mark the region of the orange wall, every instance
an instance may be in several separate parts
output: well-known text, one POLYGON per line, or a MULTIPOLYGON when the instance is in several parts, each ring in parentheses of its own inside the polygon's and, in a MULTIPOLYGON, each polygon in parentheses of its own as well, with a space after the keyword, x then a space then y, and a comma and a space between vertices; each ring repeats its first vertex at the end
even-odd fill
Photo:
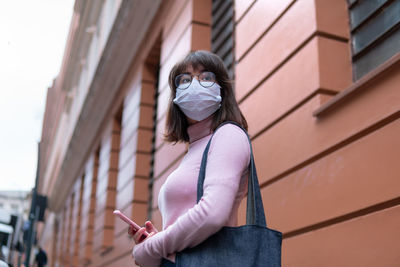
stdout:
MULTIPOLYGON (((395 72, 376 82, 368 91, 353 98, 326 116, 319 118, 313 117, 313 112, 335 95, 351 86, 351 64, 348 29, 347 4, 345 0, 337 1, 307 0, 297 1, 246 1, 236 1, 236 55, 237 59, 236 74, 237 98, 249 124, 267 218, 270 227, 283 231, 282 266, 394 266, 400 262, 397 241, 400 237, 400 228, 395 226, 399 221, 400 166, 395 162, 399 155, 400 140, 397 136, 400 131, 398 84, 395 72)), ((245 205, 241 205, 241 215, 245 213, 245 205)))

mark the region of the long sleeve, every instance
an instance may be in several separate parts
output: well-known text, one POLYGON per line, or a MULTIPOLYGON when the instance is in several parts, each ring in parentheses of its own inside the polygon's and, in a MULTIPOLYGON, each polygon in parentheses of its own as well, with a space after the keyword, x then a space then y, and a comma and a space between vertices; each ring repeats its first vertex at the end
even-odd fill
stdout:
POLYGON ((180 216, 177 220, 166 229, 158 233, 142 243, 135 246, 133 253, 136 261, 145 267, 159 266, 161 258, 165 258, 170 254, 178 252, 188 247, 194 247, 225 226, 230 216, 243 174, 246 170, 248 166, 250 158, 250 148, 246 134, 238 127, 232 124, 228 124, 221 127, 215 134, 212 140, 209 152, 206 170, 206 175, 204 185, 204 193, 202 199, 185 213, 180 216))

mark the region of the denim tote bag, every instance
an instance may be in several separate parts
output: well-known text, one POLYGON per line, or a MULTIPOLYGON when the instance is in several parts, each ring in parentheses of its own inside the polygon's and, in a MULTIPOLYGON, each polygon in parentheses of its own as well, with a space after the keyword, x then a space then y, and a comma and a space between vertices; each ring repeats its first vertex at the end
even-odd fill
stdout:
MULTIPOLYGON (((281 253, 282 233, 278 231, 267 228, 262 200, 258 181, 250 138, 244 128, 234 122, 227 121, 221 124, 216 130, 223 125, 229 123, 235 124, 245 132, 249 140, 251 153, 250 158, 247 202, 246 219, 246 225, 237 227, 224 227, 219 231, 195 247, 186 249, 176 254, 176 267, 258 267, 281 266, 281 253)), ((212 135, 207 145, 203 154, 198 180, 197 193, 197 203, 203 195, 203 185, 205 176, 208 152, 213 135, 212 135)))

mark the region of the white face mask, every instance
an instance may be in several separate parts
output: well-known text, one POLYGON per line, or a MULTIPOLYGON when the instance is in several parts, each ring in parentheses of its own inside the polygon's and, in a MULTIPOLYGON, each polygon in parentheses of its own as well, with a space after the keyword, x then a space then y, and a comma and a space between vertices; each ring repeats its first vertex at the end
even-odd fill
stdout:
POLYGON ((201 121, 209 116, 219 109, 221 105, 221 101, 220 86, 216 83, 210 87, 205 88, 201 85, 197 79, 193 78, 193 79, 189 87, 185 89, 176 89, 176 96, 173 102, 178 105, 184 114, 188 117, 192 119, 197 121, 201 121))

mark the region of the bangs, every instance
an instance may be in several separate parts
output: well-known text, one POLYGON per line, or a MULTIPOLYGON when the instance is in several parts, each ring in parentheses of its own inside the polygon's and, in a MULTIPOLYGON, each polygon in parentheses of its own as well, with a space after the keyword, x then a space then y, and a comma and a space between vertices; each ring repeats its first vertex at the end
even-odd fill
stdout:
POLYGON ((213 54, 206 51, 200 51, 196 51, 191 53, 183 60, 177 63, 174 67, 171 73, 174 79, 178 75, 186 71, 189 66, 192 66, 194 70, 198 70, 200 67, 204 67, 204 70, 213 72, 218 77, 216 78, 225 79, 229 77, 223 77, 227 71, 223 63, 220 58, 219 58, 213 54))

